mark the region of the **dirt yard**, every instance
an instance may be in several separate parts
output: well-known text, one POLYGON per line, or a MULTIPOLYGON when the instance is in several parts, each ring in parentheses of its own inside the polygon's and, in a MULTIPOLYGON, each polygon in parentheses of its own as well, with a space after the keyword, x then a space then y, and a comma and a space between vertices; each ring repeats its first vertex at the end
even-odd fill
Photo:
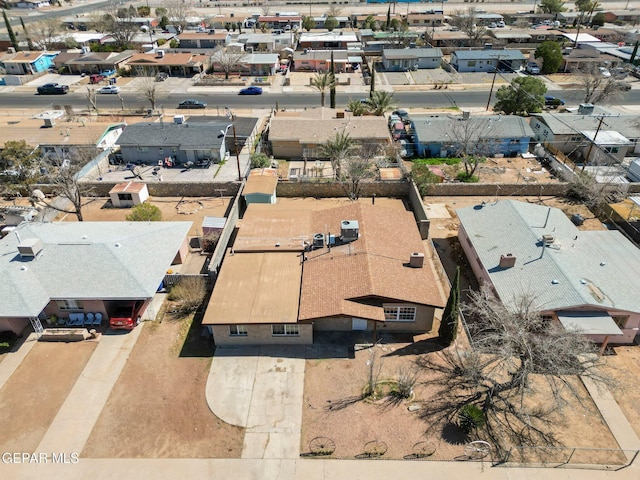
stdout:
MULTIPOLYGON (((435 452, 430 458, 436 460, 451 460, 463 454, 464 440, 456 427, 448 425, 429 430, 430 424, 420 417, 419 411, 411 412, 408 407, 427 404, 433 394, 423 385, 418 384, 415 389, 415 397, 409 401, 394 402, 390 396, 374 402, 354 399, 362 393, 367 380, 368 364, 375 352, 375 365, 382 365, 380 384, 396 377, 400 367, 412 368, 417 357, 416 352, 433 352, 439 348, 432 340, 413 344, 383 344, 368 350, 357 351, 352 359, 327 359, 308 360, 306 364, 301 452, 310 454, 310 441, 317 437, 327 437, 335 441, 336 447, 333 457, 364 457, 367 442, 375 440, 383 442, 387 447, 384 459, 398 459, 412 456, 424 442, 435 446, 435 452)), ((576 380, 575 384, 581 389, 585 409, 571 405, 552 418, 556 434, 564 446, 588 448, 618 448, 615 440, 583 387, 576 380)), ((624 462, 620 454, 604 452, 589 452, 591 460, 599 463, 624 462)), ((435 373, 422 370, 418 381, 423 382, 435 373)))
POLYGON ((635 432, 640 438, 640 386, 637 385, 640 378, 640 346, 634 345, 632 346, 624 346, 614 347, 615 355, 605 357, 606 364, 612 367, 611 372, 618 384, 617 388, 612 389, 612 394, 635 432))
POLYGON ((36 343, 11 377, 0 391, 0 411, 4 412, 2 426, 0 430, 0 452, 31 452, 35 451, 85 366, 96 346, 95 341, 68 343, 36 343))
POLYGON ((244 434, 243 429, 224 423, 209 410, 205 397, 205 387, 213 353, 213 343, 200 337, 201 330, 197 326, 191 329, 189 320, 176 321, 165 315, 161 324, 157 321, 143 324, 143 330, 120 377, 115 385, 82 453, 82 457, 99 458, 240 458, 244 434))

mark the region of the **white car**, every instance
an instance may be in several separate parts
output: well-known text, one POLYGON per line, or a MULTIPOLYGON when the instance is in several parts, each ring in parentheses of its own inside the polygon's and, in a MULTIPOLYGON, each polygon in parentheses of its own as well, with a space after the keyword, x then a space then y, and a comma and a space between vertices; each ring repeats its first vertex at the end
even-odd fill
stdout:
POLYGON ((113 85, 106 85, 108 86, 104 86, 97 90, 97 93, 102 94, 117 94, 121 91, 120 87, 113 85))
POLYGON ((609 78, 611 77, 611 73, 610 72, 607 68, 603 67, 598 67, 599 72, 601 76, 605 78, 609 78))

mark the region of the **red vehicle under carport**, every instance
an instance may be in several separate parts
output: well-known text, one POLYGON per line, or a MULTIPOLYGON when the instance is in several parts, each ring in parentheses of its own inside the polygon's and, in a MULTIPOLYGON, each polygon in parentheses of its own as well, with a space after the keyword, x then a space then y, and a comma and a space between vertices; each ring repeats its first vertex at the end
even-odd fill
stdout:
POLYGON ((131 330, 140 323, 140 315, 144 302, 140 301, 134 301, 130 302, 124 303, 118 305, 110 316, 110 327, 114 329, 122 329, 131 330))

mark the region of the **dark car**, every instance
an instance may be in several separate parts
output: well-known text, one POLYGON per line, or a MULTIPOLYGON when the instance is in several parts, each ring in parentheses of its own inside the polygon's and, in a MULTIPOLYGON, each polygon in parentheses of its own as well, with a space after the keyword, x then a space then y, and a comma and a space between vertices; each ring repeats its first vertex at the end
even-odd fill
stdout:
POLYGON ((183 101, 179 103, 178 108, 183 109, 202 109, 206 108, 207 104, 205 102, 198 100, 193 99, 189 99, 183 101))
POLYGON ((254 86, 250 86, 239 91, 239 95, 260 95, 264 92, 263 91, 261 87, 254 86))
POLYGON ((37 90, 38 94, 42 95, 46 95, 67 94, 69 91, 69 87, 66 85, 61 85, 57 83, 49 83, 38 87, 37 90))
POLYGON ((552 108, 557 108, 562 105, 565 105, 565 101, 561 99, 551 96, 545 96, 545 106, 552 108))

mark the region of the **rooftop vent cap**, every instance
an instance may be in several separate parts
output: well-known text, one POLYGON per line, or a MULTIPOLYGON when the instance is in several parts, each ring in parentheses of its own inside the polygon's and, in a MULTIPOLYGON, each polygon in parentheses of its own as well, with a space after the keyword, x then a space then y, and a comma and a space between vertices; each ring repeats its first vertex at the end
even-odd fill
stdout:
POLYGON ((511 268, 515 266, 516 261, 516 257, 514 256, 510 253, 508 253, 508 254, 500 256, 499 267, 502 268, 511 268))
POLYGON ((409 265, 412 268, 422 268, 424 263, 424 253, 420 252, 415 252, 410 254, 409 265))
POLYGON ((545 245, 549 245, 554 243, 555 239, 553 235, 549 234, 546 234, 542 235, 542 240, 544 244, 545 245))
POLYGON ((18 245, 18 250, 21 258, 33 258, 37 256, 42 250, 44 246, 42 241, 40 239, 32 238, 28 238, 21 241, 18 245))

